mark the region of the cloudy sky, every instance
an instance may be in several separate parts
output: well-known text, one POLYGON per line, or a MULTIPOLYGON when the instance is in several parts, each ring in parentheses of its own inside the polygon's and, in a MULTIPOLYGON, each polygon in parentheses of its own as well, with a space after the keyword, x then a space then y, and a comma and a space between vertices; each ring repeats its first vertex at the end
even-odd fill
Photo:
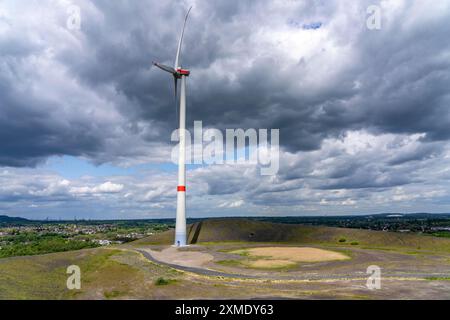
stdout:
POLYGON ((271 215, 325 215, 391 212, 450 212, 450 1, 412 0, 327 1, 323 0, 223 1, 191 0, 181 1, 127 0, 0 0, 0 214, 33 218, 134 218, 175 217, 177 167, 171 161, 170 154, 174 145, 170 138, 177 123, 170 76, 150 66, 152 59, 172 65, 183 16, 190 5, 194 6, 185 37, 183 64, 193 72, 188 81, 188 126, 192 127, 195 120, 203 121, 203 126, 221 130, 239 128, 280 129, 280 169, 275 176, 262 176, 257 165, 190 165, 188 172, 188 216, 271 215), (381 29, 370 30, 367 25, 369 5, 380 7, 381 29), (78 7, 80 15, 79 29, 73 16, 78 7))

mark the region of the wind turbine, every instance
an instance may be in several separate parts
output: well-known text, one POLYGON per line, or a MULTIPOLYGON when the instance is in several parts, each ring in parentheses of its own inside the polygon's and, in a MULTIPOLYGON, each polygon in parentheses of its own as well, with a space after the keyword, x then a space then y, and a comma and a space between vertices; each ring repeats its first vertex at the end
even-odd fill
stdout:
POLYGON ((178 172, 177 203, 176 219, 175 242, 175 246, 181 247, 187 245, 186 226, 186 215, 185 211, 186 203, 186 174, 185 170, 186 144, 186 138, 185 134, 186 124, 186 78, 190 75, 190 71, 181 67, 180 56, 184 34, 186 23, 192 7, 190 7, 186 15, 178 45, 174 67, 167 66, 153 61, 153 65, 173 75, 175 90, 175 99, 177 102, 178 94, 178 80, 181 80, 180 100, 179 123, 179 149, 178 172))

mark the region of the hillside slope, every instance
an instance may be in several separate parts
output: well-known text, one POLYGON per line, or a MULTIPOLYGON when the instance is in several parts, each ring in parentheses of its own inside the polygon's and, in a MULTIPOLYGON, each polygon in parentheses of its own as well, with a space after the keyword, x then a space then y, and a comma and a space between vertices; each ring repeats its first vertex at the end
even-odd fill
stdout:
POLYGON ((0 215, 0 225, 7 225, 14 224, 12 225, 19 224, 26 224, 32 222, 29 220, 24 218, 16 217, 11 217, 4 215, 0 215))
MULTIPOLYGON (((439 238, 435 237, 387 232, 325 227, 273 223, 238 219, 211 219, 193 224, 188 226, 188 240, 190 244, 214 242, 273 242, 299 244, 331 244, 348 245, 352 243, 363 247, 380 248, 407 248, 411 250, 422 250, 450 252, 450 239, 439 238), (340 240, 345 238, 345 242, 340 242, 340 240)), ((174 236, 174 229, 166 232, 148 237, 134 242, 138 245, 149 244, 171 244, 174 236)))

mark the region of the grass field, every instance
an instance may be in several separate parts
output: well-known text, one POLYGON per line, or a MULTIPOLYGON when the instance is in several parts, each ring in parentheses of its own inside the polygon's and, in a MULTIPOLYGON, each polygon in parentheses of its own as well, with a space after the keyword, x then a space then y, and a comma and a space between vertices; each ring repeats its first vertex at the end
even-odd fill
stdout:
POLYGON ((145 293, 147 287, 151 287, 160 276, 166 279, 177 279, 181 275, 172 269, 149 263, 141 258, 139 254, 128 251, 105 249, 93 249, 71 252, 57 253, 39 256, 0 259, 0 299, 99 299, 135 297, 145 293), (81 290, 68 290, 66 286, 67 277, 66 270, 69 265, 78 265, 82 271, 81 277, 82 283, 81 290))

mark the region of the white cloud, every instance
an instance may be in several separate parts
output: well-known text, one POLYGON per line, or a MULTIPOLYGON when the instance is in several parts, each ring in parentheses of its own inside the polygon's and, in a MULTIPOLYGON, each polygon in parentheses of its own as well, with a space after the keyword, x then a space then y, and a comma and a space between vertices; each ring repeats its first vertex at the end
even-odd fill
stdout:
POLYGON ((108 181, 104 183, 96 186, 90 187, 86 186, 82 187, 74 187, 70 189, 70 193, 75 194, 85 195, 88 194, 102 194, 117 193, 121 192, 124 188, 124 185, 120 184, 116 184, 109 181, 108 181))
POLYGON ((245 201, 243 200, 235 200, 237 201, 224 202, 218 205, 220 206, 217 207, 222 208, 237 208, 242 207, 245 203, 245 201))

